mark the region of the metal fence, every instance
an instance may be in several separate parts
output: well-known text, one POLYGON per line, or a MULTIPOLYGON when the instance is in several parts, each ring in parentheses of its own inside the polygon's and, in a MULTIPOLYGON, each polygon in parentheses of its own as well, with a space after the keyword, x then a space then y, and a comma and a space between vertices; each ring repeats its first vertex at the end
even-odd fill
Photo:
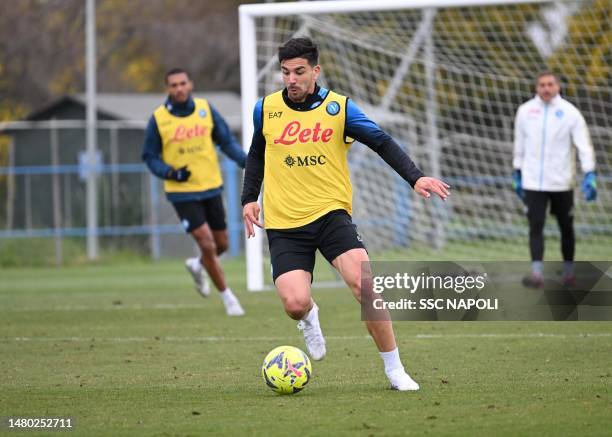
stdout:
MULTIPOLYGON (((4 149, 6 166, 0 166, 0 247, 9 240, 40 238, 53 239, 56 264, 62 263, 65 239, 86 237, 86 195, 85 182, 89 170, 97 174, 98 226, 95 233, 103 242, 102 248, 113 250, 129 249, 155 257, 183 255, 194 250, 192 240, 186 237, 173 209, 165 199, 162 182, 150 173, 140 158, 144 136, 145 122, 100 120, 97 124, 98 158, 94 169, 90 169, 85 158, 85 120, 50 120, 46 121, 20 121, 0 124, 0 134, 9 135, 9 145, 4 149)), ((224 200, 226 208, 230 246, 229 255, 239 255, 243 243, 239 201, 241 170, 220 153, 220 159, 224 180, 224 200)))

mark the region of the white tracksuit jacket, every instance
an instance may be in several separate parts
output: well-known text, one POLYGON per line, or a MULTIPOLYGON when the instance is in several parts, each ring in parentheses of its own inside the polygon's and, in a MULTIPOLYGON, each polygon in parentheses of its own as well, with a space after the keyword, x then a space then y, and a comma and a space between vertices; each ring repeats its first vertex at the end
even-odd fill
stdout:
POLYGON ((515 122, 513 167, 522 171, 522 187, 527 190, 556 192, 572 190, 575 182, 575 154, 572 144, 577 148, 583 173, 595 170, 594 151, 587 125, 582 115, 574 105, 557 95, 547 104, 538 96, 521 105, 517 112, 515 122))

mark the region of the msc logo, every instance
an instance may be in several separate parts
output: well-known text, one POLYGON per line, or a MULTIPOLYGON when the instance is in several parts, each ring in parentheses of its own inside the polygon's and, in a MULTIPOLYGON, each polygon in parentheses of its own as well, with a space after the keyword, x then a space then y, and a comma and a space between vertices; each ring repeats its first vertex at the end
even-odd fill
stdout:
POLYGON ((288 155, 285 159, 284 161, 287 166, 291 168, 296 162, 294 158, 290 155, 288 155))
POLYGON ((340 110, 340 106, 338 102, 334 101, 331 102, 326 105, 326 109, 327 113, 333 116, 337 115, 338 114, 340 110))
POLYGON ((318 121, 313 128, 304 128, 303 130, 299 121, 293 121, 286 125, 280 137, 274 139, 274 144, 292 145, 297 142, 301 143, 318 142, 322 142, 326 143, 330 141, 334 131, 330 128, 322 129, 321 125, 318 121))
POLYGON ((561 109, 558 109, 555 113, 556 117, 560 119, 563 117, 564 113, 561 109))
POLYGON ((201 118, 205 118, 207 114, 206 110, 204 109, 200 109, 199 111, 199 115, 201 118))
POLYGON ((326 155, 314 155, 298 156, 286 155, 288 156, 284 159, 284 163, 291 169, 295 164, 299 167, 311 167, 326 164, 326 155))

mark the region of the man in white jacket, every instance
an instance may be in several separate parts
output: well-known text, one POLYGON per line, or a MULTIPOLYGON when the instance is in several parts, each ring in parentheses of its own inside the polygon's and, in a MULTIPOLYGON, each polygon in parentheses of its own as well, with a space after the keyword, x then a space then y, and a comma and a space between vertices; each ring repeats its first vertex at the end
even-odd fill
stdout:
POLYGON ((513 187, 527 207, 527 216, 529 224, 529 241, 532 263, 532 274, 523 278, 523 284, 528 287, 539 288, 543 286, 542 272, 543 268, 544 240, 543 231, 549 202, 551 213, 555 215, 561 232, 561 249, 564 261, 563 284, 568 287, 575 286, 575 277, 573 271, 575 244, 573 221, 573 192, 576 169, 574 145, 577 150, 584 179, 581 187, 587 201, 594 201, 597 195, 596 186, 594 151, 587 126, 583 116, 575 106, 560 96, 560 80, 554 73, 546 72, 539 75, 536 82, 536 96, 519 107, 515 118, 513 173, 513 187))

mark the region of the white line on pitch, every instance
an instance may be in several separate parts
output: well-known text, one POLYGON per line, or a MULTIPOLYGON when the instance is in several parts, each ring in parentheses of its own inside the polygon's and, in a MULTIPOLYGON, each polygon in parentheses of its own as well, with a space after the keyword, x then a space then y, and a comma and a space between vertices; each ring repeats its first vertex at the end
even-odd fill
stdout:
MULTIPOLYGON (((27 342, 141 342, 153 341, 174 342, 240 342, 263 341, 277 341, 294 340, 300 336, 271 337, 228 337, 218 336, 196 337, 183 337, 169 336, 167 337, 24 337, 0 338, 0 342, 20 341, 27 342)), ((480 334, 418 334, 411 336, 401 336, 402 339, 410 338, 415 339, 437 339, 460 338, 556 338, 562 339, 567 338, 589 338, 612 337, 612 333, 590 333, 568 334, 541 333, 505 334, 503 333, 484 333, 480 334)), ((327 336, 326 339, 331 340, 360 340, 371 339, 368 335, 362 336, 327 336)))
POLYGON ((593 337, 611 337, 612 333, 589 333, 567 334, 545 333, 519 333, 515 334, 509 333, 481 333, 479 334, 416 334, 415 337, 419 339, 450 338, 570 338, 593 337))
MULTIPOLYGON (((24 337, 0 338, 0 342, 6 341, 41 342, 137 342, 157 341, 172 342, 240 342, 263 341, 275 341, 294 340, 302 337, 297 335, 293 337, 289 336, 283 337, 228 337, 218 336, 196 337, 177 337, 173 336, 161 337, 24 337)), ((329 336, 325 339, 338 340, 355 340, 370 339, 368 335, 362 336, 329 336)))
POLYGON ((95 311, 118 310, 164 310, 187 309, 197 309, 209 307, 208 305, 202 304, 183 304, 161 303, 152 305, 130 304, 126 305, 122 304, 114 304, 110 306, 107 304, 102 304, 98 306, 72 305, 45 307, 26 307, 6 308, 2 309, 7 312, 20 312, 43 311, 95 311))

